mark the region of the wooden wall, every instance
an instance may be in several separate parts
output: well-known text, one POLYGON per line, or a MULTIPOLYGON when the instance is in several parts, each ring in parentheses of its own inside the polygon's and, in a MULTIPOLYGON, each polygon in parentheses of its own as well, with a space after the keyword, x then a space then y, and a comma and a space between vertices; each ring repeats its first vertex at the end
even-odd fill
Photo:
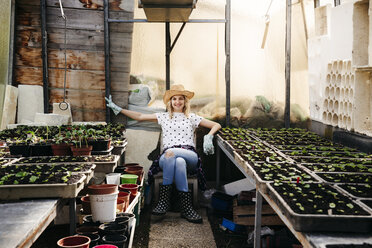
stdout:
MULTIPOLYGON (((74 121, 105 121, 105 72, 104 41, 104 19, 103 6, 92 4, 90 0, 63 0, 64 13, 67 17, 67 65, 66 88, 67 102, 70 102, 74 121)), ((29 85, 43 85, 42 58, 40 0, 16 0, 15 69, 14 85, 24 84, 29 85)), ((58 0, 46 0, 47 4, 48 59, 49 87, 49 112, 52 112, 52 102, 59 102, 63 100, 64 69, 64 20, 61 16, 58 0)), ((127 106, 131 52, 133 24, 115 23, 110 23, 110 43, 111 91, 115 102, 122 106, 127 106)), ((133 19, 133 11, 121 10, 122 2, 129 0, 110 0, 110 18, 123 19, 133 19)), ((121 117, 113 117, 117 121, 122 121, 121 117)))

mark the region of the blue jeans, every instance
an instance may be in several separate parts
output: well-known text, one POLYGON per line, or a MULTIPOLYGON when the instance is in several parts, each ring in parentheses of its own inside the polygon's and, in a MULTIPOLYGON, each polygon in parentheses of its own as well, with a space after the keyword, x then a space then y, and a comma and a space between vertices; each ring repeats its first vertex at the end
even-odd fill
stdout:
POLYGON ((159 161, 159 165, 163 171, 163 185, 167 185, 172 184, 174 180, 178 191, 188 192, 187 171, 194 170, 196 169, 198 161, 198 157, 196 153, 190 150, 179 148, 170 148, 160 157, 159 161))

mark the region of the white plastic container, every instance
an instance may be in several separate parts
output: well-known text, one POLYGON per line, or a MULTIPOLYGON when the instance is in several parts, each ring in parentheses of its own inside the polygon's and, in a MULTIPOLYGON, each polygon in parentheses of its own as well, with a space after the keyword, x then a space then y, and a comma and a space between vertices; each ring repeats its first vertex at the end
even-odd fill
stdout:
POLYGON ((98 221, 102 223, 105 222, 110 222, 115 221, 116 214, 117 202, 118 192, 114 192, 116 193, 101 195, 89 195, 90 202, 91 206, 92 218, 94 222, 98 221))
POLYGON ((119 173, 110 173, 106 175, 106 180, 107 184, 114 184, 119 185, 120 183, 120 178, 121 174, 119 173))

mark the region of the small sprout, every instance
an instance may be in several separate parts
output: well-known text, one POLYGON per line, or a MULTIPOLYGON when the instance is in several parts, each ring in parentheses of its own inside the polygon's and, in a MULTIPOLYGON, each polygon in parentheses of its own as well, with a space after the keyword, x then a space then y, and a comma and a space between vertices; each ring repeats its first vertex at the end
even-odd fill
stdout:
POLYGON ((331 208, 335 208, 336 206, 336 204, 334 203, 330 203, 329 206, 331 208))
POLYGON ((345 205, 351 209, 354 208, 353 204, 349 203, 345 205))

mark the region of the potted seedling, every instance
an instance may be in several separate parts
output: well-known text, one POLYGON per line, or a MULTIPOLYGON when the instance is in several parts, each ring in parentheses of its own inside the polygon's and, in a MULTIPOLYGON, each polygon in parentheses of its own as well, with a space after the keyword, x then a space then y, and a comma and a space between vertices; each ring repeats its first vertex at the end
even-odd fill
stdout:
POLYGON ((68 156, 72 155, 70 147, 70 142, 71 132, 69 131, 62 133, 60 125, 58 128, 59 128, 58 134, 54 136, 54 142, 51 146, 53 153, 54 156, 68 156))
POLYGON ((73 156, 87 156, 91 155, 92 147, 91 145, 88 145, 88 136, 87 131, 85 127, 81 126, 80 128, 75 128, 72 132, 72 136, 73 138, 72 143, 73 141, 74 145, 70 146, 73 156))

